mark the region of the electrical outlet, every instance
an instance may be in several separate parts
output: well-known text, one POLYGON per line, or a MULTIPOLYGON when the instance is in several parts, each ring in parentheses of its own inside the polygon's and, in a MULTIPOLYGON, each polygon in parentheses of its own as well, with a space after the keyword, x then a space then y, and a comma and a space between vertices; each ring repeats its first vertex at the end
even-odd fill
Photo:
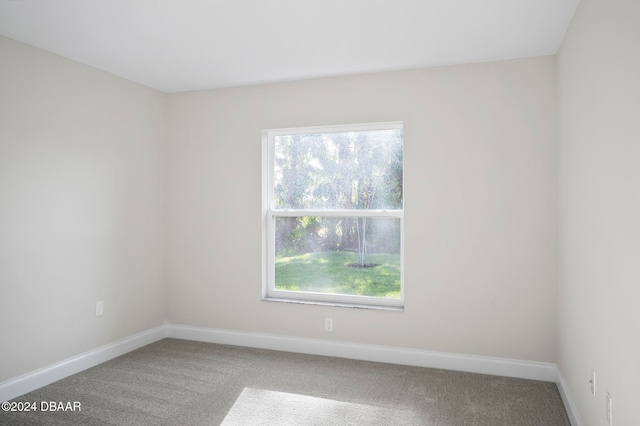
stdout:
POLYGON ((591 378, 589 381, 591 385, 591 392, 594 397, 595 397, 596 387, 596 374, 595 369, 592 369, 591 372, 591 378))
POLYGON ((332 318, 325 318, 325 331, 330 332, 333 330, 333 323, 332 318))
POLYGON ((96 304, 96 316, 101 316, 103 315, 104 307, 104 302, 102 301, 98 301, 96 304))
POLYGON ((612 425, 612 398, 608 391, 606 394, 606 415, 607 421, 610 426, 612 425))

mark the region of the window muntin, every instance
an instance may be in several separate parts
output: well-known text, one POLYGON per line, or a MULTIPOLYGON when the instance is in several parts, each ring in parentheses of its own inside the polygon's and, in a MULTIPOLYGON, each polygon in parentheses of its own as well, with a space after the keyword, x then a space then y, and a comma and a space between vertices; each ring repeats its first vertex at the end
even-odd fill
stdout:
POLYGON ((403 306, 402 255, 403 217, 403 131, 401 123, 379 123, 363 125, 274 130, 264 131, 265 197, 265 277, 263 296, 268 299, 284 299, 354 305, 403 306))

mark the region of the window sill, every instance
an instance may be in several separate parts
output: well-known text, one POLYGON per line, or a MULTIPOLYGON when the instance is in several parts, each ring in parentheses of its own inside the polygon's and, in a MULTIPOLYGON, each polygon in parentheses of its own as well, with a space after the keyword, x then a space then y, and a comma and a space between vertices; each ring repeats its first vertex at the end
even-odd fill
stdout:
POLYGON ((262 300, 269 302, 278 302, 295 304, 312 305, 326 306, 359 309, 364 309, 397 312, 404 312, 404 306, 383 306, 377 305, 355 304, 335 302, 319 301, 315 301, 295 299, 274 298, 268 297, 263 297, 262 300))

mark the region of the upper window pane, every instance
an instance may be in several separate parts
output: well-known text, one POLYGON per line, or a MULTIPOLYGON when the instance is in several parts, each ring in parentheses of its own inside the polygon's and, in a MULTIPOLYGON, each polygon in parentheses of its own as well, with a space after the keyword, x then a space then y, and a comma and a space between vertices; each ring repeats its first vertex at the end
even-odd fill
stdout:
POLYGON ((403 209, 403 129, 377 130, 282 135, 274 136, 275 147, 274 166, 274 209, 403 209))

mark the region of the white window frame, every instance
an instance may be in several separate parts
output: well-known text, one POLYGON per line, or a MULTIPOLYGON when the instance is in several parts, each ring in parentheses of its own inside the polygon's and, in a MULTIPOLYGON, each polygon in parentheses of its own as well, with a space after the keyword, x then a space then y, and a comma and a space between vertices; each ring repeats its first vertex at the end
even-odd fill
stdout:
POLYGON ((403 208, 398 210, 375 209, 365 210, 354 210, 338 209, 334 210, 318 209, 274 209, 274 190, 275 186, 274 171, 275 137, 289 135, 403 129, 403 122, 385 122, 348 125, 341 125, 262 130, 262 213, 263 245, 262 266, 262 300, 297 303, 366 308, 400 310, 404 309, 404 189, 403 190, 403 208), (279 290, 275 289, 275 222, 277 217, 294 217, 296 216, 345 217, 343 216, 395 218, 400 219, 400 298, 395 298, 321 293, 301 291, 279 290))

